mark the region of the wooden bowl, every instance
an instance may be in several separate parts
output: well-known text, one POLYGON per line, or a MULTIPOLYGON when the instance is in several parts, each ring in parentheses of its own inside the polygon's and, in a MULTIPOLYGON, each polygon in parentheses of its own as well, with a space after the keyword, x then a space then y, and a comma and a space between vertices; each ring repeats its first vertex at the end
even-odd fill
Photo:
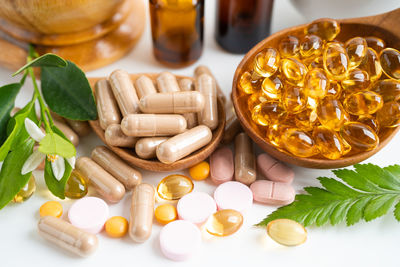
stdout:
MULTIPOLYGON (((151 171, 159 172, 178 171, 192 166, 206 159, 218 146, 223 136, 225 125, 225 110, 221 99, 218 99, 218 109, 219 125, 213 132, 212 140, 206 146, 179 160, 171 164, 165 164, 155 159, 149 160, 142 159, 137 156, 133 148, 126 148, 111 146, 106 143, 105 138, 104 131, 100 126, 98 120, 89 122, 92 128, 99 138, 113 151, 128 163, 134 166, 151 171)), ((130 74, 132 82, 133 82, 142 75, 148 75, 154 82, 158 74, 152 73, 144 73, 142 74, 130 74)), ((101 78, 88 78, 93 89, 95 84, 101 78)), ((177 79, 188 78, 192 79, 193 78, 176 75, 177 79)))
MULTIPOLYGON (((272 156, 282 161, 296 165, 305 167, 323 169, 339 168, 356 164, 370 157, 386 146, 398 131, 400 127, 392 128, 385 128, 380 131, 380 143, 376 148, 370 151, 353 154, 334 160, 323 158, 303 158, 295 156, 284 151, 279 150, 265 140, 265 127, 259 126, 252 122, 247 106, 247 97, 237 87, 239 77, 243 70, 248 69, 252 66, 255 55, 262 50, 268 47, 277 47, 279 42, 284 36, 291 35, 302 35, 305 25, 301 25, 282 30, 270 36, 259 43, 248 52, 242 60, 236 70, 234 77, 232 88, 232 100, 237 116, 245 131, 261 148, 272 156)), ((372 17, 338 20, 341 24, 341 31, 337 38, 338 40, 343 41, 356 36, 376 36, 385 40, 388 47, 400 48, 400 29, 396 26, 400 21, 400 8, 395 11, 372 17)))

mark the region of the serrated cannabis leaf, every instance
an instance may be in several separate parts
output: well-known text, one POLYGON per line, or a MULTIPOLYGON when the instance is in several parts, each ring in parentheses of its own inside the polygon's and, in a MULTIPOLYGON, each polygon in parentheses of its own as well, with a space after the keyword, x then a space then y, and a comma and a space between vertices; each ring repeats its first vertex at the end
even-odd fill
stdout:
POLYGON ((17 75, 25 70, 30 67, 65 67, 67 66, 67 62, 62 58, 54 54, 48 53, 47 53, 29 62, 14 73, 13 76, 17 75))
POLYGON ((323 188, 313 187, 307 187, 303 189, 308 193, 296 195, 295 201, 288 205, 279 208, 264 219, 256 226, 266 226, 271 221, 276 219, 285 218, 294 220, 306 226, 312 225, 321 226, 328 223, 335 225, 345 221, 348 226, 355 224, 361 220, 370 221, 386 214, 393 206, 397 202, 394 209, 394 215, 396 220, 400 221, 400 165, 394 165, 383 168, 372 164, 355 164, 353 170, 345 169, 333 170, 333 172, 342 182, 332 178, 322 177, 318 178, 323 188))

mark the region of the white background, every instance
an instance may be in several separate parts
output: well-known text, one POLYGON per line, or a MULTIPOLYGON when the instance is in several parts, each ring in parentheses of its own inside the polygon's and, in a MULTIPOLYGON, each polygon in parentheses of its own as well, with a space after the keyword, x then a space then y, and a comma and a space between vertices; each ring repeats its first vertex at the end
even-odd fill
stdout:
MULTIPOLYGON (((349 228, 342 224, 334 227, 308 227, 308 241, 299 247, 289 248, 275 244, 266 234, 265 229, 252 226, 274 210, 274 207, 255 204, 250 212, 245 215, 245 222, 240 231, 229 237, 221 238, 205 236, 201 247, 191 259, 185 262, 177 263, 164 258, 159 249, 158 237, 161 226, 154 224, 152 237, 145 244, 135 244, 127 237, 120 239, 110 239, 103 233, 99 235, 100 244, 96 253, 88 258, 83 259, 64 252, 46 241, 39 236, 36 229, 39 207, 46 201, 54 199, 45 188, 42 172, 34 172, 37 182, 37 190, 33 197, 23 204, 10 204, 0 211, 0 267, 23 266, 182 266, 257 266, 373 266, 399 266, 397 254, 400 235, 400 225, 391 214, 369 223, 363 222, 349 228)), ((206 12, 206 25, 204 53, 198 63, 210 66, 226 94, 230 93, 233 74, 242 56, 229 54, 220 49, 215 42, 213 36, 215 10, 214 1, 207 1, 206 12)), ((118 67, 131 72, 158 72, 166 69, 154 60, 152 53, 149 25, 147 25, 144 35, 134 50, 123 59, 111 65, 96 71, 88 73, 89 76, 105 76, 118 67)), ((309 21, 295 10, 288 0, 276 0, 273 15, 272 32, 309 21)), ((400 134, 378 154, 366 161, 382 166, 399 163, 400 134)), ((333 176, 329 170, 313 170, 293 166, 296 174, 294 186, 299 193, 304 186, 319 185, 315 178, 319 176, 333 176)), ((88 156, 93 148, 102 142, 92 134, 81 139, 77 154, 88 156)), ((130 193, 118 204, 111 206, 111 215, 122 215, 129 219, 130 193)), ((24 105, 32 95, 32 89, 28 81, 17 101, 17 106, 24 105)), ((144 181, 155 185, 167 174, 143 172, 144 181)), ((210 182, 195 182, 195 191, 204 191, 211 194, 215 188, 210 182)), ((354 9, 354 15, 364 15, 382 11, 382 5, 379 10, 372 5, 362 9, 363 14, 354 9)), ((0 68, 0 80, 1 85, 12 81, 10 72, 0 68)), ((179 74, 191 75, 195 66, 173 71, 179 74)), ((385 9, 393 9, 399 6, 394 1, 387 1, 385 9)), ((66 212, 71 204, 71 200, 60 201, 66 212)), ((331 10, 323 9, 321 14, 329 14, 331 10)), ((365 5, 372 2, 365 0, 365 5)))

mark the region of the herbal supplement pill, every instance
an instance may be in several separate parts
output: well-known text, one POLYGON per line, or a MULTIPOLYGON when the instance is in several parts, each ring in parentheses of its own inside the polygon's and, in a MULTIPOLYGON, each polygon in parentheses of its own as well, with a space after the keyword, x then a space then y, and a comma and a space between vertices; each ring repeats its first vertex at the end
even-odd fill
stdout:
POLYGON ((136 185, 140 184, 142 180, 142 176, 140 172, 130 166, 118 156, 108 148, 104 146, 98 146, 91 152, 91 158, 105 170, 109 173, 125 186, 126 190, 132 190, 136 185))
POLYGON ((326 41, 330 41, 334 40, 339 33, 340 31, 340 24, 336 21, 332 19, 328 19, 324 18, 323 19, 319 19, 312 22, 307 26, 305 30, 305 34, 314 34, 318 36, 322 39, 326 41))
POLYGON ((120 70, 116 70, 110 74, 108 79, 110 83, 113 93, 118 104, 120 110, 123 116, 125 116, 129 114, 133 114, 139 112, 139 100, 129 75, 126 71, 120 70))
POLYGON ((330 129, 323 126, 319 126, 313 129, 313 138, 316 145, 318 149, 322 156, 329 159, 338 159, 346 154, 351 151, 351 146, 345 141, 342 138, 338 133, 330 129))
POLYGON ((27 200, 32 196, 36 189, 35 179, 32 173, 31 176, 26 184, 20 190, 14 197, 13 200, 14 203, 21 203, 27 200))
POLYGON ((253 201, 253 196, 252 192, 249 187, 239 182, 234 181, 230 181, 219 185, 214 192, 214 198, 218 208, 218 210, 232 209, 244 213, 252 207, 253 201))
POLYGON ((363 60, 366 54, 368 48, 367 43, 365 39, 361 37, 355 37, 346 41, 345 46, 349 59, 349 68, 351 69, 359 66, 363 60))
POLYGON ((292 126, 285 124, 277 124, 268 126, 266 132, 266 139, 269 143, 278 148, 282 148, 284 147, 282 142, 283 138, 282 137, 285 132, 287 129, 292 128, 292 126))
POLYGON ((105 78, 96 82, 95 87, 95 92, 97 108, 99 120, 100 125, 103 130, 106 130, 109 125, 114 124, 119 124, 121 120, 120 112, 109 82, 105 78))
POLYGON ((337 98, 341 95, 342 91, 342 87, 341 87, 340 83, 334 81, 330 81, 330 84, 327 91, 327 96, 331 96, 335 98, 337 98))
POLYGON ((253 69, 259 76, 264 77, 269 77, 271 76, 278 70, 280 62, 280 57, 279 53, 276 49, 272 48, 266 48, 266 49, 260 52, 255 56, 254 61, 254 65, 253 69))
POLYGON ((395 101, 400 100, 400 81, 398 81, 391 79, 383 79, 385 80, 380 80, 375 82, 369 89, 370 90, 375 92, 382 96, 384 102, 387 102, 395 100, 395 101))
POLYGON ((258 169, 263 176, 268 179, 275 182, 288 183, 288 184, 292 183, 292 182, 294 178, 294 172, 291 168, 284 164, 278 161, 266 153, 263 153, 257 156, 257 165, 258 169))
POLYGON ((370 127, 377 133, 378 133, 380 128, 380 124, 378 120, 375 116, 371 115, 366 115, 368 116, 359 116, 359 119, 358 117, 357 121, 366 125, 370 127))
POLYGON ((238 133, 239 133, 243 130, 240 123, 236 115, 227 119, 226 122, 224 134, 222 139, 221 143, 226 144, 227 144, 231 143, 238 133))
POLYGON ((119 202, 123 197, 125 193, 125 189, 123 185, 115 178, 95 162, 91 159, 87 157, 79 157, 76 162, 76 169, 85 177, 90 181, 90 183, 103 198, 108 201, 114 203, 119 202))
POLYGON ((323 57, 322 55, 318 57, 317 57, 307 66, 309 70, 315 68, 319 68, 323 69, 324 68, 323 61, 323 57))
POLYGON ((282 93, 283 85, 283 83, 279 75, 275 75, 273 76, 264 78, 262 83, 261 86, 262 92, 270 98, 273 99, 279 99, 282 93))
POLYGON ((157 93, 157 91, 151 79, 145 75, 141 75, 140 77, 135 80, 135 88, 139 99, 147 95, 149 95, 157 93))
POLYGON ((126 234, 128 230, 128 222, 124 217, 118 216, 113 216, 106 221, 105 226, 105 230, 108 235, 109 236, 115 238, 120 238, 126 235, 126 234))
POLYGON ((206 193, 202 192, 191 192, 181 198, 178 202, 177 206, 177 210, 179 217, 179 219, 189 221, 199 226, 201 226, 212 214, 216 212, 217 208, 216 204, 214 200, 211 196, 206 193))
POLYGON ((349 59, 346 50, 340 44, 331 42, 333 43, 328 43, 325 47, 323 54, 323 62, 325 71, 336 80, 341 80, 345 78, 348 72, 349 68, 349 59))
POLYGON ((179 86, 181 91, 193 91, 194 89, 194 84, 192 80, 193 79, 187 78, 183 78, 178 81, 179 86))
POLYGON ((349 145, 353 148, 363 151, 368 151, 373 149, 377 147, 379 143, 379 138, 375 132, 370 127, 359 122, 346 122, 340 130, 340 134, 342 138, 346 140, 349 145))
POLYGON ((240 229, 243 223, 243 217, 241 213, 235 210, 231 209, 226 209, 218 211, 211 216, 208 220, 205 227, 207 232, 215 236, 220 236, 220 237, 232 235, 240 229))
MULTIPOLYGON (((183 115, 187 122, 187 128, 190 129, 198 125, 197 116, 197 114, 195 113, 185 113, 181 115, 183 115)), ((192 80, 193 79, 185 78, 178 81, 181 91, 193 91, 194 88, 194 84, 192 80)))
POLYGON ((305 94, 309 97, 316 99, 322 99, 327 93, 328 89, 330 86, 330 82, 326 75, 324 70, 322 69, 316 68, 311 70, 306 74, 304 84, 304 88, 305 94))
POLYGON ((172 137, 164 142, 157 146, 156 154, 158 159, 162 162, 167 164, 175 162, 197 150, 207 145, 211 141, 212 137, 212 132, 207 126, 201 125, 193 128, 185 132, 172 137))
POLYGON ((304 131, 312 131, 315 126, 319 124, 319 122, 317 116, 316 111, 311 108, 308 108, 296 114, 295 115, 294 120, 295 126, 304 131))
POLYGON ((156 152, 157 146, 167 140, 168 140, 168 137, 150 137, 148 138, 140 138, 137 142, 135 146, 135 151, 138 156, 143 159, 148 159, 155 158, 156 156, 156 152))
POLYGON ((337 132, 345 122, 349 120, 349 117, 347 113, 344 109, 340 101, 331 96, 327 96, 318 103, 317 110, 317 115, 319 120, 321 124, 337 132))
POLYGON ((386 45, 385 41, 377 37, 371 36, 367 36, 369 37, 364 37, 367 43, 368 47, 372 48, 374 50, 378 53, 380 53, 386 46, 386 45))
POLYGON ((137 141, 139 139, 135 137, 127 136, 122 132, 121 125, 119 124, 113 124, 108 126, 105 132, 105 139, 107 144, 111 146, 128 147, 134 147, 137 141))
MULTIPOLYGON (((201 65, 197 67, 196 68, 194 71, 195 77, 199 76, 204 73, 205 73, 211 76, 214 80, 216 84, 217 96, 221 99, 224 104, 227 102, 225 95, 222 90, 214 76, 211 71, 207 66, 201 65)), ((183 90, 182 87, 181 89, 183 90)))
POLYGON ((123 133, 128 136, 144 137, 147 136, 167 136, 176 135, 185 131, 187 126, 186 121, 184 117, 180 115, 166 114, 131 114, 125 117, 124 117, 121 123, 121 128, 123 133))
POLYGON ((255 155, 253 149, 253 145, 251 139, 245 133, 241 133, 235 137, 235 180, 247 185, 249 185, 256 180, 256 164, 255 155))
POLYGON ((40 207, 39 211, 40 217, 49 216, 60 218, 63 212, 63 210, 62 206, 59 202, 55 201, 47 201, 40 207))
MULTIPOLYGON (((284 88, 281 101, 285 110, 290 113, 298 113, 306 109, 307 105, 307 96, 303 87, 295 86, 288 84, 286 84, 285 88, 284 88)), ((285 116, 281 116, 280 121, 285 118, 283 117, 285 116)), ((282 115, 284 114, 283 112, 282 115)))
POLYGON ((198 120, 199 124, 203 124, 213 130, 218 127, 218 109, 217 102, 216 85, 214 80, 211 76, 206 74, 201 74, 203 75, 198 76, 195 83, 196 90, 203 94, 205 100, 204 104, 204 108, 198 114, 198 120))
POLYGON ((373 82, 377 80, 381 77, 382 73, 382 68, 380 62, 379 57, 376 51, 375 51, 371 48, 368 47, 367 50, 366 54, 362 63, 359 65, 359 69, 360 69, 367 72, 369 76, 370 81, 373 82))
POLYGON ((148 184, 142 183, 135 187, 133 191, 131 205, 131 209, 129 227, 129 233, 131 238, 136 242, 142 243, 146 241, 150 237, 152 229, 155 197, 155 192, 153 186, 148 184))
POLYGON ((288 128, 284 133, 281 138, 282 138, 281 142, 285 149, 292 154, 299 157, 310 157, 318 153, 318 151, 312 138, 308 133, 295 128, 288 128))
POLYGON ((379 57, 383 72, 390 78, 396 80, 400 80, 400 52, 397 50, 393 48, 385 48, 380 52, 379 57))
POLYGON ((205 101, 204 96, 200 93, 196 91, 192 91, 184 92, 180 91, 176 92, 161 93, 153 94, 142 97, 140 101, 140 108, 143 113, 160 113, 169 114, 173 113, 178 114, 182 113, 199 112, 204 108, 205 101))
POLYGON ((234 160, 232 150, 228 147, 224 146, 214 151, 210 157, 210 177, 213 182, 218 185, 232 180, 234 175, 234 160))
POLYGON ((66 123, 56 120, 52 120, 54 121, 54 125, 61 131, 62 131, 68 140, 76 147, 79 145, 79 137, 66 123))
POLYGON ((395 127, 399 125, 400 125, 400 105, 398 102, 394 101, 390 101, 390 102, 385 103, 381 109, 377 112, 377 118, 379 122, 380 125, 384 127, 395 127))
POLYGON ((308 35, 304 36, 300 43, 300 55, 304 58, 313 58, 317 57, 322 54, 323 48, 323 42, 319 36, 315 35, 308 35))
POLYGON ((108 218, 109 214, 109 208, 107 204, 101 199, 96 197, 85 197, 74 202, 70 208, 68 212, 68 218, 72 225, 92 234, 96 234, 102 231, 105 223, 108 218))
POLYGON ((172 73, 168 72, 163 72, 159 74, 156 79, 158 90, 160 93, 175 92, 180 91, 180 89, 177 81, 175 76, 172 73))
POLYGON ((178 217, 176 208, 173 205, 169 204, 161 204, 163 205, 159 205, 155 210, 154 214, 156 219, 160 224, 164 225, 169 223, 177 219, 177 217, 178 217))
POLYGON ((187 177, 183 175, 177 174, 173 174, 175 175, 170 175, 162 179, 159 183, 157 187, 157 194, 159 198, 165 200, 169 201, 178 200, 188 193, 192 192, 194 185, 192 181, 187 177))
POLYGON ((290 35, 288 35, 281 40, 280 39, 279 46, 278 45, 280 55, 282 58, 297 57, 299 53, 300 47, 299 41, 297 37, 290 35))
POLYGON ((286 76, 287 81, 295 85, 303 85, 304 79, 307 72, 307 68, 303 63, 298 60, 294 58, 286 58, 281 60, 281 71, 284 75, 285 78, 286 76))
POLYGON ((372 114, 376 112, 383 107, 383 100, 380 94, 370 91, 362 91, 358 92, 348 95, 345 99, 343 105, 346 111, 354 115, 365 115, 372 114))
POLYGON ((286 205, 294 201, 295 195, 295 191, 291 185, 287 183, 283 183, 265 180, 258 180, 251 184, 250 188, 253 194, 254 201, 270 205, 286 205))
POLYGON ((303 244, 307 238, 307 232, 305 228, 300 224, 292 220, 286 219, 278 219, 270 222, 267 226, 267 232, 270 237, 275 241, 282 245, 287 246, 295 246, 303 244))
POLYGON ((351 92, 365 90, 369 87, 370 83, 370 81, 369 76, 367 72, 357 68, 354 69, 349 71, 345 78, 342 80, 341 84, 343 89, 346 90, 351 93, 351 92))
POLYGON ((78 170, 74 169, 71 173, 71 174, 66 184, 65 188, 65 192, 64 192, 66 197, 72 199, 78 199, 82 198, 87 195, 88 191, 88 182, 78 170))
POLYGON ((210 167, 208 163, 204 161, 201 162, 189 168, 189 172, 192 179, 197 181, 204 180, 209 177, 210 167))
POLYGON ((86 136, 91 132, 91 128, 87 121, 81 121, 75 120, 65 119, 67 123, 72 129, 75 132, 81 137, 86 136))
POLYGON ((253 109, 252 117, 255 122, 262 125, 276 124, 278 122, 282 121, 286 118, 287 114, 287 113, 284 108, 279 101, 267 101, 262 103, 259 105, 259 110, 257 111, 258 107, 253 109))
POLYGON ((88 233, 82 230, 59 218, 54 217, 50 216, 46 216, 41 218, 38 223, 38 229, 39 233, 42 237, 63 249, 67 250, 71 252, 80 256, 87 256, 93 253, 97 249, 98 245, 98 240, 96 235, 88 233))
POLYGON ((246 94, 252 94, 257 91, 257 80, 253 79, 252 75, 250 72, 246 71, 247 72, 242 73, 240 77, 239 76, 238 86, 240 90, 246 94))

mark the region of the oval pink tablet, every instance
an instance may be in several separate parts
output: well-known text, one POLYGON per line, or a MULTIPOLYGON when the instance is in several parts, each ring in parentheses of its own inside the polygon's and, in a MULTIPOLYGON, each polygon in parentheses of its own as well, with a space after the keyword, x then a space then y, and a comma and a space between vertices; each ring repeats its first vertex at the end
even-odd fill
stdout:
POLYGON ((278 161, 277 160, 266 153, 263 153, 257 156, 257 164, 259 172, 266 178, 272 181, 286 183, 292 183, 292 182, 294 178, 294 173, 292 169, 284 164, 278 161))
POLYGON ((99 233, 103 228, 105 223, 108 218, 109 214, 109 208, 105 201, 99 198, 95 197, 86 197, 81 199, 80 199, 73 203, 68 212, 68 217, 71 224, 87 232, 95 234, 99 233))
POLYGON ((233 154, 230 148, 226 147, 223 147, 216 150, 210 157, 210 177, 212 181, 216 184, 220 184, 232 180, 234 175, 234 163, 233 154))
POLYGON ((202 192, 193 192, 186 195, 179 200, 177 206, 177 211, 180 219, 189 221, 199 226, 207 220, 212 214, 216 212, 216 204, 214 200, 211 196, 206 193, 202 192))
POLYGON ((242 213, 251 208, 253 201, 253 196, 252 192, 249 187, 239 182, 234 181, 230 181, 222 184, 217 187, 214 193, 214 198, 216 202, 217 206, 219 210, 226 209, 233 209, 242 213))
POLYGON ((264 180, 257 180, 249 187, 253 193, 254 200, 261 203, 273 205, 285 205, 289 204, 294 201, 295 195, 295 191, 291 185, 286 183, 282 183, 264 180))
POLYGON ((196 251, 200 244, 201 240, 201 234, 199 228, 191 222, 182 220, 178 220, 170 223, 163 227, 160 233, 160 245, 162 253, 168 258, 175 261, 182 261, 187 259, 196 251))

